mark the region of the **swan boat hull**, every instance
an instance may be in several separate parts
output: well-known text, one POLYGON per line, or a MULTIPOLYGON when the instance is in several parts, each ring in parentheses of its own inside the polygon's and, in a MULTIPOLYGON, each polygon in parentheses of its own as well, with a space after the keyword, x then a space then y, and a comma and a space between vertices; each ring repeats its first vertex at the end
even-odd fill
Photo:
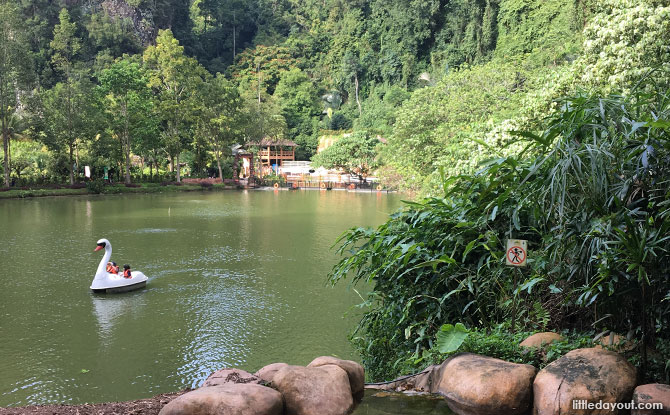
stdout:
POLYGON ((140 289, 146 287, 146 280, 129 285, 121 286, 117 287, 92 289, 93 293, 121 293, 128 292, 140 289))
POLYGON ((136 271, 131 272, 132 278, 128 279, 116 274, 107 273, 106 277, 95 279, 90 288, 94 293, 120 293, 137 290, 145 287, 148 279, 142 272, 136 271))

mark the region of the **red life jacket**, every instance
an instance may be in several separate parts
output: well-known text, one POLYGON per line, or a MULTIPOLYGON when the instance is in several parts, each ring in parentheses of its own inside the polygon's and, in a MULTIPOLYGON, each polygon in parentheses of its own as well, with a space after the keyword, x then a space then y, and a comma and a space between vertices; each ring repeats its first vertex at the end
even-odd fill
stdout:
POLYGON ((112 264, 108 264, 106 270, 109 273, 114 273, 114 266, 112 264))
POLYGON ((124 278, 132 278, 131 271, 130 269, 125 269, 123 273, 124 278))
POLYGON ((113 267, 112 271, 114 274, 118 274, 119 272, 119 267, 117 266, 113 266, 112 269, 113 267))

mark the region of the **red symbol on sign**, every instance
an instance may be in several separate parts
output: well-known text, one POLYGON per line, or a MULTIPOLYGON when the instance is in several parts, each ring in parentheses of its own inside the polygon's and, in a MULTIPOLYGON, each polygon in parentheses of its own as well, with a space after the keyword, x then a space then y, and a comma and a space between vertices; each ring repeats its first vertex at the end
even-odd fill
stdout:
POLYGON ((507 252, 507 257, 510 263, 515 264, 521 264, 525 261, 526 255, 524 249, 519 246, 512 246, 507 252))

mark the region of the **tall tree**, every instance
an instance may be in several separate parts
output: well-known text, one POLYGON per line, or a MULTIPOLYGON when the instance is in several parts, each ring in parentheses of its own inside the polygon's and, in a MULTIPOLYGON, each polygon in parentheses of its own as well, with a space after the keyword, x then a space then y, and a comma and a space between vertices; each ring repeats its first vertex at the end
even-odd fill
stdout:
POLYGON ((218 75, 202 85, 200 96, 201 97, 198 114, 197 129, 198 134, 204 137, 210 146, 215 156, 220 177, 223 181, 223 174, 221 162, 224 155, 230 152, 230 147, 234 142, 235 138, 240 135, 241 126, 241 111, 243 102, 235 86, 222 75, 218 75))
POLYGON ((7 188, 10 184, 10 163, 9 152, 12 120, 18 105, 19 89, 25 74, 29 69, 28 60, 25 52, 27 45, 25 34, 21 28, 22 27, 19 15, 19 11, 13 1, 3 0, 0 3, 0 128, 2 135, 4 158, 4 184, 7 188))
POLYGON ((79 73, 75 74, 74 66, 75 62, 75 58, 81 49, 81 41, 76 34, 76 24, 71 21, 69 12, 64 7, 59 14, 59 22, 54 29, 54 36, 50 45, 54 52, 52 56, 52 62, 57 69, 62 72, 64 81, 61 89, 52 96, 60 99, 65 119, 64 127, 69 151, 70 184, 74 184, 74 153, 77 137, 76 138, 75 126, 77 114, 75 113, 76 109, 75 95, 73 83, 76 76, 83 76, 79 73))
POLYGON ((290 136, 298 145, 296 156, 298 160, 308 160, 314 153, 318 144, 314 130, 318 123, 318 117, 321 112, 319 96, 319 90, 305 73, 297 68, 284 72, 275 90, 274 95, 278 100, 288 127, 290 136))
POLYGON ((105 97, 105 109, 110 116, 112 129, 121 142, 125 168, 125 183, 131 184, 130 169, 130 152, 140 136, 149 135, 153 133, 154 126, 151 115, 153 107, 150 94, 150 89, 139 65, 126 60, 121 60, 102 72, 100 79, 101 89, 105 97))
POLYGON ((176 180, 180 183, 180 167, 179 158, 187 143, 186 132, 193 119, 196 93, 206 74, 204 68, 198 64, 196 60, 185 55, 184 49, 174 37, 170 30, 161 30, 156 40, 156 46, 151 46, 144 52, 144 60, 149 72, 149 84, 155 91, 157 98, 157 107, 163 123, 163 128, 162 132, 166 150, 172 162, 173 170, 176 165, 176 180))
POLYGON ((93 84, 86 76, 71 81, 69 85, 63 82, 57 83, 52 89, 45 91, 41 94, 41 113, 40 127, 43 133, 41 140, 51 150, 57 153, 67 152, 68 157, 69 183, 74 184, 74 163, 78 164, 78 149, 82 144, 91 140, 101 131, 102 120, 99 118, 102 113, 93 84))

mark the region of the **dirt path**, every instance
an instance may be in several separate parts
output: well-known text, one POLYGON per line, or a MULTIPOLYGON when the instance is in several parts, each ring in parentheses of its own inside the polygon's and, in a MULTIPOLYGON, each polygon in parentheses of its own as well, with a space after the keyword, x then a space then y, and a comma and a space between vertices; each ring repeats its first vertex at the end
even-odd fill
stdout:
POLYGON ((0 415, 21 415, 25 414, 52 415, 157 415, 162 408, 172 400, 188 391, 188 390, 177 392, 158 395, 151 398, 125 402, 115 402, 95 404, 69 405, 56 405, 30 406, 10 408, 0 408, 0 415))

